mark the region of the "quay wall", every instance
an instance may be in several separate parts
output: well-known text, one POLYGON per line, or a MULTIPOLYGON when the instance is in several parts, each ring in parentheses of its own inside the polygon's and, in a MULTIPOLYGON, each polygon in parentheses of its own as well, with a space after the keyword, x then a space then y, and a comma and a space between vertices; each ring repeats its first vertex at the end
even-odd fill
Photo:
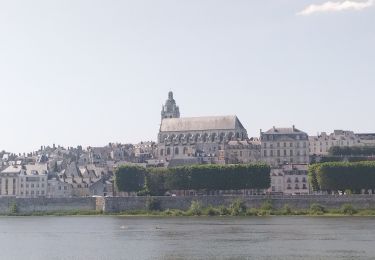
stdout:
MULTIPOLYGON (((193 200, 194 201, 199 201, 204 208, 210 206, 217 207, 223 205, 228 207, 234 200, 239 199, 245 202, 248 208, 259 208, 264 202, 270 202, 274 209, 282 209, 286 204, 295 209, 309 209, 311 204, 317 203, 329 209, 335 209, 339 208, 344 204, 349 204, 358 209, 375 209, 375 195, 365 195, 337 196, 307 195, 305 196, 202 196, 180 197, 152 197, 156 200, 158 200, 162 209, 173 209, 188 210, 193 200)), ((142 210, 146 208, 147 197, 110 197, 104 199, 102 211, 112 213, 132 210, 142 210)))
POLYGON ((0 200, 0 214, 10 214, 16 208, 17 213, 24 214, 28 214, 36 212, 58 212, 81 211, 96 211, 96 198, 89 197, 83 198, 22 198, 6 197, 2 197, 0 200))
MULTIPOLYGON (((162 209, 174 209, 187 210, 193 201, 199 201, 203 207, 213 206, 216 207, 223 205, 228 207, 234 200, 239 199, 245 202, 248 208, 259 208, 264 202, 270 202, 275 209, 282 209, 287 203, 291 208, 298 209, 308 209, 312 203, 317 203, 329 209, 335 209, 339 208, 344 204, 350 204, 357 209, 375 209, 375 195, 361 195, 339 196, 308 195, 304 196, 201 196, 179 197, 151 197, 159 202, 162 209)), ((24 214, 28 214, 36 212, 58 212, 81 211, 101 211, 107 213, 115 213, 133 210, 145 210, 148 197, 97 197, 75 198, 22 198, 2 197, 0 200, 0 215, 11 214, 16 206, 17 213, 24 214)))

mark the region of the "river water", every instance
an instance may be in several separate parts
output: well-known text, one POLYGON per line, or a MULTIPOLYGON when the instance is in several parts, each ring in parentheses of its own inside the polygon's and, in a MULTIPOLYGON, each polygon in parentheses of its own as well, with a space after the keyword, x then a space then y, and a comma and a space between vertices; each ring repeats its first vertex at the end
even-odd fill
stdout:
POLYGON ((218 259, 370 259, 375 259, 375 218, 355 217, 252 217, 240 218, 220 217, 174 218, 140 217, 79 216, 75 217, 0 217, 0 259, 35 259, 39 260, 62 259, 218 259))

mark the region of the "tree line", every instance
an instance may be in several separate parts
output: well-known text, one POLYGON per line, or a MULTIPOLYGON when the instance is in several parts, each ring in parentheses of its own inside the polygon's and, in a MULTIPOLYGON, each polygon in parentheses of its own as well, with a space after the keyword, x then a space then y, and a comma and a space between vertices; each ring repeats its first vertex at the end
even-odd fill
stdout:
POLYGON ((223 190, 261 189, 266 189, 270 187, 270 166, 263 164, 250 164, 246 165, 203 165, 187 166, 172 168, 146 168, 138 166, 131 166, 127 165, 121 166, 115 171, 115 182, 118 190, 128 192, 136 192, 140 195, 148 195, 157 196, 164 195, 167 191, 176 190, 204 190, 208 191, 223 190))
POLYGON ((314 164, 310 165, 308 176, 310 184, 314 191, 344 191, 349 190, 354 193, 359 193, 363 189, 375 189, 375 162, 369 161, 363 162, 330 162, 314 164))

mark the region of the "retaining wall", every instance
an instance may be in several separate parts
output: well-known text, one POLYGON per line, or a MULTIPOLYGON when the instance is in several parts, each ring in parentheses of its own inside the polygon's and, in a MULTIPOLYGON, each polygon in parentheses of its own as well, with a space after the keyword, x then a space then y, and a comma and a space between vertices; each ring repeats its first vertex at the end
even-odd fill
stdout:
MULTIPOLYGON (((203 207, 213 206, 216 207, 223 205, 228 207, 235 199, 240 199, 245 202, 248 208, 259 208, 263 203, 268 201, 272 203, 274 209, 280 209, 287 204, 291 207, 297 209, 309 209, 311 204, 316 203, 320 204, 329 209, 339 208, 344 204, 349 204, 358 209, 375 209, 375 195, 328 196, 308 195, 310 196, 202 196, 180 197, 152 197, 159 201, 162 209, 174 209, 187 210, 193 201, 199 201, 203 207)), ((0 199, 0 214, 9 214, 13 205, 15 204, 19 213, 47 212, 88 211, 102 211, 108 213, 113 213, 134 210, 142 210, 146 209, 146 203, 149 198, 145 197, 109 197, 65 198, 16 198, 4 197, 0 199)))
POLYGON ((10 213, 11 209, 15 204, 18 213, 22 213, 45 212, 82 211, 91 211, 96 210, 96 198, 89 197, 85 198, 20 198, 4 197, 0 199, 0 214, 6 214, 10 213))
MULTIPOLYGON (((248 208, 258 208, 265 202, 269 201, 275 209, 281 209, 287 204, 291 207, 297 209, 309 209, 311 204, 316 203, 320 204, 327 208, 332 209, 339 208, 344 204, 350 204, 359 209, 375 209, 375 196, 358 195, 352 196, 312 196, 307 196, 203 196, 181 197, 152 197, 159 201, 162 209, 176 209, 185 210, 189 209, 192 201, 199 201, 203 207, 213 206, 216 207, 223 205, 228 207, 235 199, 240 199, 245 202, 248 208)), ((104 199, 103 208, 102 208, 104 212, 119 212, 131 210, 139 210, 146 209, 146 205, 147 197, 112 197, 104 199)))

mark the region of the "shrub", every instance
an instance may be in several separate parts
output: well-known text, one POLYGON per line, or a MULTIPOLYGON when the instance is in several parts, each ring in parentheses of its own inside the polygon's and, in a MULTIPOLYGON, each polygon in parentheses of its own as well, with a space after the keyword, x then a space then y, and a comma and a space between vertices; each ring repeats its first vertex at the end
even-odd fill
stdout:
POLYGON ((321 215, 325 213, 326 212, 325 208, 321 205, 316 203, 312 203, 314 204, 311 204, 310 209, 310 214, 317 215, 321 215))
POLYGON ((227 207, 223 206, 220 206, 219 209, 219 214, 222 216, 230 215, 230 211, 227 207))
POLYGON ((216 209, 211 206, 206 209, 206 214, 209 216, 215 216, 220 215, 220 214, 219 210, 216 209))
POLYGON ((202 210, 201 203, 197 201, 192 201, 189 211, 189 215, 190 214, 194 216, 200 216, 202 214, 202 210))
POLYGON ((258 216, 259 214, 258 209, 254 208, 249 208, 251 209, 247 209, 246 214, 246 216, 258 216))
POLYGON ((264 202, 261 206, 261 210, 267 211, 271 211, 273 208, 272 203, 269 201, 264 202))
POLYGON ((147 197, 146 204, 146 209, 149 211, 161 211, 161 202, 160 200, 155 198, 149 197, 148 199, 147 197))
POLYGON ((282 214, 284 215, 288 215, 292 214, 292 210, 291 207, 287 204, 286 203, 282 209, 282 214))
POLYGON ((230 212, 232 216, 246 215, 246 209, 247 211, 246 205, 242 200, 238 199, 236 199, 230 206, 230 212))
POLYGON ((342 205, 342 206, 340 210, 341 213, 347 215, 352 215, 357 213, 357 210, 350 204, 346 204, 342 205))

